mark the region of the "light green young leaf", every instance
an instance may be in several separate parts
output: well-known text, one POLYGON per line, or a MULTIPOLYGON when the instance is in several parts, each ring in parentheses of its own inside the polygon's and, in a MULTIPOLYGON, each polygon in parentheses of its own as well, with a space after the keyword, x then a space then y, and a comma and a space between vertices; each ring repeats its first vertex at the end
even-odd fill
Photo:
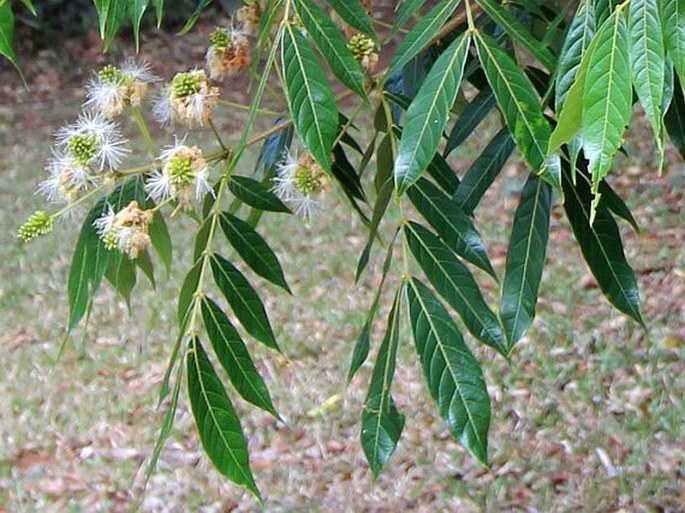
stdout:
POLYGON ((385 77, 391 77, 421 51, 432 39, 446 21, 456 9, 461 0, 445 0, 438 3, 429 13, 422 17, 403 38, 391 60, 389 68, 385 77))
POLYGON ((359 0, 325 0, 332 7, 342 20, 354 28, 364 33, 375 40, 378 40, 368 14, 359 0))
POLYGON ((408 222, 404 230, 410 250, 435 289, 443 298, 458 313, 473 336, 480 341, 492 347, 505 356, 507 355, 507 343, 498 318, 486 304, 476 282, 468 269, 441 240, 419 224, 408 222))
POLYGON ((521 194, 520 202, 515 214, 507 257, 505 274, 500 305, 500 317, 507 337, 509 353, 532 323, 535 315, 538 292, 544 267, 549 231, 552 194, 551 188, 535 176, 531 174, 521 194))
POLYGON ((243 486, 261 500, 260 494, 251 472, 247 443, 242 431, 239 419, 222 383, 198 339, 194 338, 191 342, 187 356, 188 391, 193 414, 203 448, 218 471, 237 484, 243 486))
POLYGON ((582 128, 583 149, 592 177, 594 198, 590 222, 594 220, 594 212, 600 196, 598 188, 601 181, 607 174, 612 164, 613 158, 623 142, 623 135, 629 122, 632 110, 632 82, 626 78, 630 76, 630 67, 628 30, 624 14, 621 10, 617 10, 607 20, 598 31, 595 37, 595 45, 589 55, 583 95, 582 128))
POLYGON ((206 296, 201 303, 202 314, 207 333, 219 361, 228 375, 234 387, 245 400, 278 418, 268 388, 257 370, 247 349, 242 339, 225 314, 217 304, 206 296))
POLYGON ((294 125, 305 147, 324 170, 331 172, 331 153, 338 127, 338 112, 331 87, 309 43, 296 27, 286 23, 283 32, 281 46, 281 58, 287 99, 294 125))
POLYGON ((685 84, 685 3, 681 0, 661 0, 661 16, 665 43, 668 54, 670 56, 681 84, 685 84))
POLYGON ((323 11, 310 0, 296 0, 297 12, 303 25, 329 64, 332 72, 344 84, 363 98, 368 98, 364 86, 364 74, 359 64, 350 51, 340 31, 327 14, 323 11))
POLYGON ((483 464, 487 465, 487 450, 490 419, 490 400, 480 366, 465 343, 456 325, 444 307, 428 288, 417 279, 412 277, 408 282, 407 295, 412 330, 416 346, 431 395, 436 402, 441 416, 445 421, 452 435, 483 464))
POLYGON ((543 114, 540 99, 519 65, 487 35, 477 31, 476 36, 478 54, 490 85, 497 100, 498 106, 521 153, 534 172, 538 173, 542 178, 556 188, 561 186, 560 177, 545 166, 547 150, 551 131, 548 123, 543 114))
POLYGON ((402 194, 410 186, 418 180, 428 166, 437 150, 452 107, 455 101, 460 87, 471 37, 467 34, 463 34, 450 44, 433 66, 407 111, 407 121, 403 130, 394 167, 395 184, 398 194, 402 194))
POLYGON ((665 84, 665 55, 659 9, 657 0, 632 0, 629 7, 630 57, 633 84, 646 115, 652 125, 658 152, 663 160, 663 116, 662 107, 665 84))
POLYGON ((403 430, 405 418, 396 409, 391 393, 392 380, 394 375, 397 350, 399 343, 400 300, 403 286, 399 286, 388 320, 388 325, 385 337, 378 353, 368 393, 364 405, 362 415, 361 444, 374 476, 378 477, 392 455, 396 447, 403 430))
POLYGON ((512 14, 502 5, 495 0, 477 0, 478 5, 499 25, 503 28, 512 39, 520 43, 542 64, 552 72, 555 68, 555 57, 547 48, 547 47, 534 37, 526 27, 512 14))

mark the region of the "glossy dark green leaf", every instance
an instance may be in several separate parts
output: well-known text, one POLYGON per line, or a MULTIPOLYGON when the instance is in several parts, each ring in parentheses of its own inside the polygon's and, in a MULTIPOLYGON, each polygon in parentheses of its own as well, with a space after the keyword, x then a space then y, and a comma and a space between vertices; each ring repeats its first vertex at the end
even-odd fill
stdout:
POLYGON ((287 206, 265 185, 260 182, 247 177, 239 176, 232 176, 228 184, 230 191, 247 205, 265 211, 287 213, 291 213, 287 206))
POLYGON ((364 405, 362 415, 361 444, 374 476, 378 477, 394 452, 404 427, 404 416, 397 411, 391 393, 392 380, 394 375, 397 350, 399 344, 400 300, 403 286, 399 287, 388 320, 387 331, 377 356, 368 393, 364 405))
POLYGON ((222 383, 198 339, 193 338, 187 356, 188 392, 193 414, 203 448, 218 471, 236 484, 243 486, 260 499, 261 497, 251 472, 247 442, 243 434, 239 419, 222 383))
POLYGON ((226 212, 221 215, 220 224, 223 231, 229 241, 244 260, 257 274, 290 292, 280 264, 275 254, 261 236, 246 222, 226 212))
POLYGON ((500 26, 503 28, 512 39, 518 42, 525 48, 542 64, 549 70, 554 70, 555 66, 555 57, 542 42, 535 38, 525 26, 505 7, 496 0, 477 0, 478 5, 500 26))
MULTIPOLYGON (((283 160, 284 156, 289 150, 291 146, 294 130, 292 124, 288 124, 288 126, 284 127, 280 130, 278 130, 265 139, 260 151, 256 168, 256 172, 263 170, 264 174, 268 175, 275 172, 277 164, 283 160)), ((274 123, 274 127, 284 124, 284 119, 280 117, 274 123)))
POLYGON ((206 296, 201 303, 202 314, 207 333, 219 361, 228 375, 234 387, 245 400, 277 417, 268 388, 257 370, 247 349, 239 334, 220 307, 206 296))
POLYGON ((593 196, 589 184, 584 180, 578 180, 574 186, 572 180, 565 174, 564 186, 566 199, 564 206, 569 220, 584 257, 605 296, 618 309, 643 324, 640 312, 639 292, 635 276, 624 256, 620 233, 615 221, 605 206, 603 197, 597 206, 594 223, 590 227, 590 205, 593 196))
POLYGON ((404 36, 391 60, 389 68, 385 77, 391 77, 428 45, 443 25, 456 9, 461 0, 445 0, 440 2, 416 23, 408 33, 404 36))
POLYGON ((514 218, 507 257, 505 274, 500 305, 500 318, 507 337, 509 352, 532 324, 535 314, 538 292, 545 262, 549 231, 552 191, 547 184, 534 175, 530 175, 524 187, 514 218))
POLYGON ((488 36, 478 31, 477 44, 478 54, 500 109, 512 136, 526 161, 534 172, 538 173, 546 181, 555 187, 560 188, 560 177, 545 166, 546 157, 551 130, 540 106, 541 102, 533 87, 518 64, 488 36))
POLYGON ((464 109, 456 120, 450 133, 444 151, 444 155, 447 156, 458 147, 471 135, 492 109, 496 102, 491 90, 489 88, 481 91, 477 95, 464 109))
POLYGON ((496 179, 515 148, 515 144, 506 126, 498 132, 472 164, 454 193, 453 200, 468 215, 472 214, 485 193, 496 179))
POLYGON ((18 66, 13 45, 14 35, 14 25, 15 21, 10 1, 6 0, 7 1, 0 1, 0 55, 4 56, 18 70, 18 66))
POLYGON ((487 450, 490 419, 490 400, 480 366, 465 343, 456 325, 444 307, 425 285, 414 277, 408 282, 407 293, 412 330, 416 346, 431 395, 437 404, 439 412, 454 438, 484 464, 487 465, 487 450))
MULTIPOLYGON (((591 212, 599 200, 599 183, 607 174, 611 166, 615 155, 623 141, 623 135, 629 122, 632 110, 632 84, 626 78, 630 76, 629 43, 628 30, 623 11, 617 10, 607 20, 595 35, 596 44, 589 56, 586 78, 586 84, 583 93, 582 129, 583 149, 591 173, 595 198, 591 212)), ((591 224, 594 218, 591 213, 591 224)))
POLYGON ((325 0, 335 11, 339 15, 341 19, 354 28, 362 32, 371 37, 375 40, 377 37, 373 28, 370 17, 359 0, 325 0))
POLYGON ((366 317, 365 322, 355 344, 347 377, 347 383, 349 384, 356 373, 366 360, 368 356, 370 348, 370 340, 373 323, 379 307, 384 285, 392 260, 394 243, 398 232, 396 232, 389 244, 383 267, 381 279, 372 303, 366 317))
POLYGON ((331 172, 331 159, 330 155, 337 132, 338 124, 338 114, 334 96, 327 78, 315 55, 311 46, 298 29, 286 23, 283 33, 281 44, 281 58, 288 102, 294 125, 305 147, 325 170, 331 172))
POLYGON ((407 112, 407 117, 394 167, 395 183, 398 193, 401 194, 418 179, 428 166, 437 150, 452 107, 460 87, 471 37, 467 33, 456 39, 440 56, 429 73, 407 112))
POLYGON ((136 264, 125 256, 121 254, 115 253, 109 257, 107 268, 105 272, 105 276, 109 282, 125 301, 130 311, 131 306, 131 294, 137 282, 136 264))
POLYGON ((665 115, 664 120, 665 125, 671 140, 680 153, 681 157, 685 160, 685 99, 682 88, 676 76, 674 78, 673 97, 670 105, 665 115))
POLYGON ((459 178, 454 170, 442 155, 435 153, 427 168, 427 172, 446 193, 450 195, 454 194, 460 184, 459 178))
POLYGON ((218 255, 213 255, 211 259, 211 265, 215 281, 231 307, 234 313, 247 332, 259 341, 269 347, 280 351, 275 338, 263 304, 257 293, 240 271, 228 261, 218 255))
POLYGON ((405 227, 404 231, 411 252, 423 270, 429 281, 446 302, 455 309, 472 335, 485 344, 492 347, 505 356, 507 355, 507 343, 498 318, 485 302, 477 284, 469 270, 440 239, 419 224, 409 222, 405 227))
POLYGON ((296 0, 297 13, 304 27, 327 61, 333 74, 350 89, 363 98, 368 98, 364 86, 364 73, 361 67, 347 46, 347 42, 338 28, 328 15, 310 0, 296 0))
POLYGON ((417 209, 449 247, 453 251, 468 261, 487 272, 496 279, 494 271, 491 266, 483 240, 470 219, 458 205, 440 191, 436 186, 422 178, 412 187, 408 191, 409 198, 417 209))
POLYGON ((150 227, 149 232, 151 243, 166 269, 167 273, 170 273, 173 256, 172 244, 168 228, 163 216, 159 212, 155 212, 152 223, 150 227))
POLYGON ((599 191, 603 198, 602 202, 613 214, 629 223, 637 233, 640 231, 639 226, 637 222, 629 208, 623 200, 611 187, 605 180, 600 185, 599 191))

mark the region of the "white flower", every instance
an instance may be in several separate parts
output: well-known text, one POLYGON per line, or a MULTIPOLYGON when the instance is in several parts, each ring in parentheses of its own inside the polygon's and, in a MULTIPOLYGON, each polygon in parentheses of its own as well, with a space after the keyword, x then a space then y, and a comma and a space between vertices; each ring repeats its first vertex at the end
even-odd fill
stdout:
POLYGON ((161 167, 150 174, 146 182, 145 189, 146 193, 154 202, 160 202, 170 198, 177 199, 183 206, 190 206, 195 202, 200 203, 207 193, 214 193, 209 183, 209 169, 200 149, 196 146, 188 147, 182 139, 174 145, 166 148, 162 151, 159 158, 161 167))
POLYGON ((294 204, 296 212, 309 220, 319 203, 313 197, 323 192, 326 176, 323 171, 309 154, 305 153, 299 157, 289 154, 284 155, 283 161, 277 165, 276 175, 273 179, 274 185, 272 189, 279 197, 294 204))
POLYGON ((110 65, 104 67, 87 85, 87 99, 83 107, 110 119, 116 117, 128 106, 139 106, 147 91, 148 85, 158 79, 151 73, 148 63, 137 63, 132 59, 128 59, 120 68, 110 65))
POLYGON ((69 125, 58 130, 55 137, 59 150, 84 167, 94 166, 98 171, 103 171, 107 167, 114 170, 130 151, 124 146, 128 141, 122 137, 116 125, 101 115, 92 113, 85 113, 80 116, 76 123, 69 125))
POLYGON ((86 190, 94 183, 94 179, 87 168, 75 161, 69 156, 63 153, 57 152, 53 152, 53 157, 48 161, 47 168, 49 178, 41 182, 38 187, 38 193, 43 194, 50 202, 67 203, 71 201, 77 196, 80 191, 86 190))
POLYGON ((99 218, 94 221, 93 225, 106 248, 110 250, 118 249, 133 260, 150 246, 149 227, 153 219, 153 213, 148 210, 142 210, 136 201, 132 201, 116 214, 108 203, 106 212, 99 218))
POLYGON ((211 86, 204 70, 192 70, 184 73, 177 73, 170 84, 162 88, 155 102, 153 112, 158 122, 163 126, 176 121, 191 127, 208 123, 211 112, 217 101, 219 94, 218 88, 211 86))

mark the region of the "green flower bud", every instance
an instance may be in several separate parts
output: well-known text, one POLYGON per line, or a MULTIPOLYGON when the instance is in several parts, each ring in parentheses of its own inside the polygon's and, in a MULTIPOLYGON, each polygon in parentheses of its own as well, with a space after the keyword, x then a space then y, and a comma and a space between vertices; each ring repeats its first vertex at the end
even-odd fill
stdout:
POLYGON ((17 236, 25 242, 29 241, 36 237, 50 233, 53 229, 53 217, 45 211, 37 211, 31 215, 27 221, 19 228, 17 236))

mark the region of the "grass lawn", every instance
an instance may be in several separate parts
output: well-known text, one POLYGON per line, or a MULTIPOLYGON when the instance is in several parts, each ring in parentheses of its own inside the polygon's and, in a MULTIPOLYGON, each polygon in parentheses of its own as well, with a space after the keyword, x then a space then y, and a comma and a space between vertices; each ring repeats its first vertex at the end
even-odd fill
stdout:
MULTIPOLYGON (((0 327, 0 513, 41 512, 215 512, 240 511, 290 512, 589 511, 685 511, 685 293, 682 164, 671 147, 664 175, 657 178, 650 151, 637 136, 626 143, 630 158, 621 158, 613 183, 632 209, 643 231, 637 234, 621 221, 627 255, 639 278, 647 332, 608 305, 586 268, 558 200, 554 207, 548 257, 536 323, 517 347, 510 366, 491 351, 475 348, 483 364, 493 405, 489 470, 482 467, 451 439, 426 391, 407 324, 402 325, 400 353, 393 394, 408 423, 387 471, 374 483, 359 444, 361 407, 371 373, 368 363, 346 390, 344 383, 351 350, 379 279, 381 250, 358 286, 353 285, 357 259, 366 241, 365 229, 337 195, 330 193, 320 214, 309 225, 294 217, 268 215, 259 228, 278 253, 294 295, 290 296, 257 280, 285 356, 251 345, 284 423, 248 407, 236 398, 249 441, 255 478, 267 500, 263 506, 218 475, 201 451, 185 396, 181 401, 174 428, 146 491, 142 487, 145 462, 152 450, 165 412, 155 402, 175 335, 175 297, 189 263, 190 221, 174 220, 169 224, 175 240, 175 267, 169 277, 159 267, 156 291, 141 278, 129 313, 124 302, 106 286, 97 297, 88 329, 76 331, 62 359, 56 360, 67 320, 66 275, 80 217, 57 225, 54 234, 25 246, 15 240, 16 228, 42 201, 32 194, 42 175, 52 130, 76 113, 78 102, 70 96, 66 103, 47 92, 39 109, 24 92, 14 101, 0 106, 0 327)), ((498 274, 502 276, 510 221, 526 171, 512 160, 475 215, 498 274)), ((374 333, 374 348, 378 348, 396 282, 391 278, 374 333)), ((478 274, 491 300, 498 296, 497 285, 478 274)), ((648 129, 636 122, 637 134, 648 129)), ((393 226, 385 225, 386 241, 393 226)))

